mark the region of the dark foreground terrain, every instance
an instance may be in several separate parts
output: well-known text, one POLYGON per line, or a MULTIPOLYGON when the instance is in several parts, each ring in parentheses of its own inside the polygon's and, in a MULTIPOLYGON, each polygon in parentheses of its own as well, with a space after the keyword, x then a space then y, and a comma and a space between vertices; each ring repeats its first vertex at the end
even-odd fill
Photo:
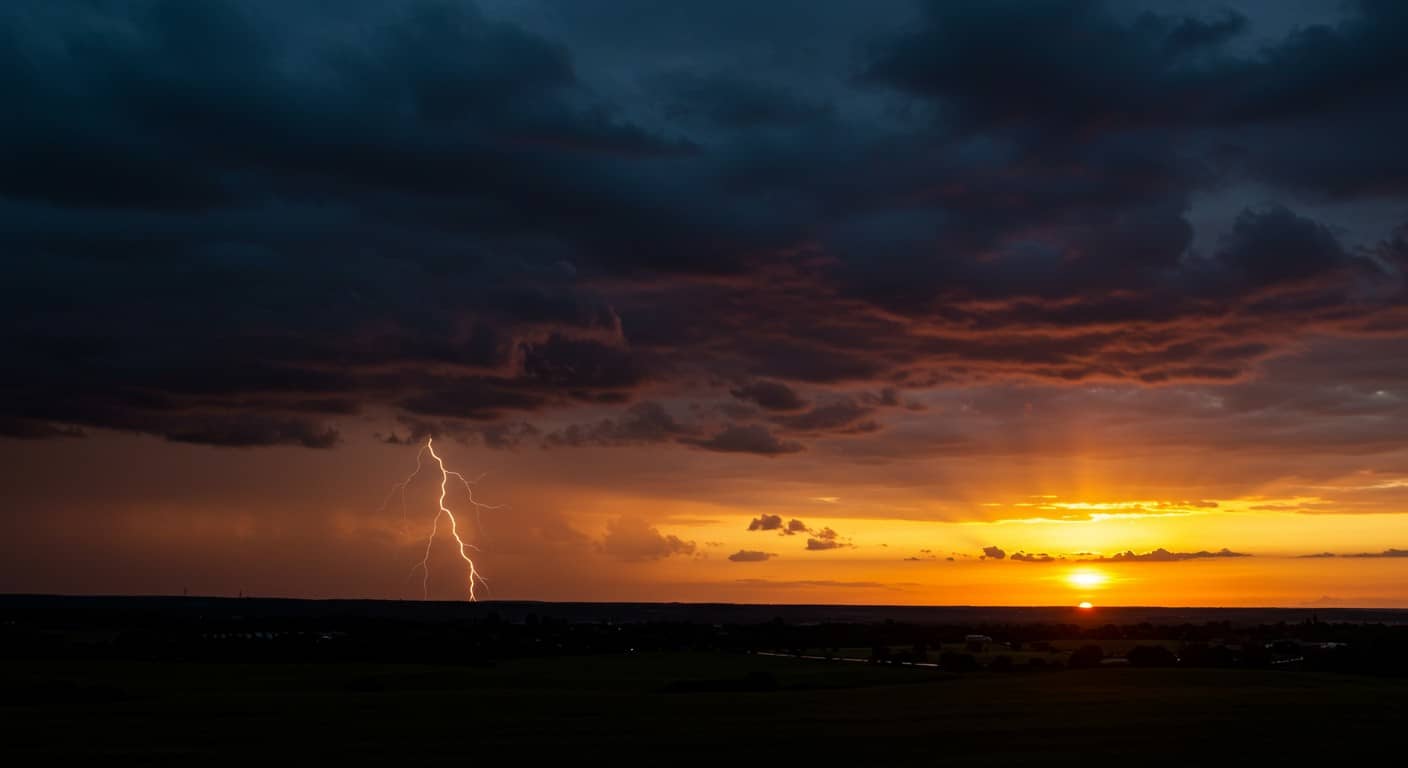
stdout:
POLYGON ((1321 622, 1317 617, 1274 625, 1058 623, 911 624, 889 621, 822 623, 773 619, 734 624, 649 620, 625 623, 531 615, 371 619, 355 609, 204 610, 197 602, 139 603, 0 598, 0 764, 105 765, 518 763, 611 764, 757 764, 761 763, 1007 765, 1252 765, 1397 761, 1408 710, 1408 679, 1392 661, 1404 628, 1386 624, 1321 622), (974 645, 969 633, 990 635, 974 645))
POLYGON ((988 764, 1242 764, 1319 759, 1335 765, 1356 756, 1396 754, 1408 709, 1408 684, 1400 681, 1273 671, 1100 668, 1026 676, 950 675, 919 669, 751 656, 680 654, 514 660, 487 667, 99 662, 28 664, 5 671, 6 700, 0 707, 0 736, 10 760, 72 764, 253 764, 293 761, 321 764, 406 764, 422 760, 476 763, 554 759, 565 763, 660 762, 733 764, 801 760, 810 762, 988 764), (756 690, 759 680, 775 683, 776 690, 756 690))

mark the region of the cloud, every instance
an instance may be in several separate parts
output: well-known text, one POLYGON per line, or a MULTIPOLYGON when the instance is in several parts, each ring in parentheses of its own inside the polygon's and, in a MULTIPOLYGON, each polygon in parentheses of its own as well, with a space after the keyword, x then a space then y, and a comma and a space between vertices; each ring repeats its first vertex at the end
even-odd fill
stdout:
POLYGON ((808 535, 804 549, 808 551, 821 551, 854 546, 829 527, 811 528, 799 519, 790 519, 784 527, 783 518, 779 515, 764 514, 751 520, 748 526, 748 531, 778 531, 780 535, 790 536, 804 533, 808 535))
POLYGON ((1195 552, 1172 552, 1162 547, 1146 553, 1137 554, 1132 551, 1128 551, 1108 557, 1084 558, 1080 562, 1174 562, 1201 559, 1242 558, 1251 555, 1232 551, 1226 548, 1215 551, 1204 550, 1195 552))
POLYGON ((781 382, 765 380, 757 380, 729 391, 735 398, 752 402, 762 408, 771 411, 796 411, 805 408, 807 404, 792 388, 781 382))
POLYGON ((762 562, 776 556, 776 554, 761 551, 749 550, 741 550, 728 556, 728 560, 735 562, 762 562))
MULTIPOLYGON (((1175 552, 1163 548, 1159 548, 1146 553, 1136 553, 1131 550, 1110 556, 1097 556, 1090 553, 1077 553, 1073 555, 1054 556, 1047 553, 1030 553, 1019 551, 1011 555, 1010 560, 1018 562, 1034 563, 1077 562, 1083 563, 1098 562, 1112 563, 1117 562, 1178 562, 1190 560, 1251 557, 1251 555, 1232 551, 1226 548, 1217 551, 1175 552)), ((998 546, 984 547, 983 559, 1002 560, 1007 553, 998 546)), ((1312 556, 1334 556, 1328 554, 1312 556)))
POLYGON ((591 445, 612 446, 654 444, 673 440, 680 436, 693 434, 696 430, 680 423, 660 404, 650 401, 633 404, 615 419, 607 418, 591 424, 571 425, 546 436, 545 443, 554 446, 574 446, 591 445))
POLYGON ((763 531, 778 530, 783 528, 782 516, 765 514, 749 522, 748 531, 763 531))
POLYGON ((1343 555, 1343 557, 1356 558, 1393 558, 1408 557, 1408 550, 1390 548, 1377 553, 1362 553, 1343 555))
POLYGON ((58 437, 80 437, 84 436, 83 430, 77 428, 51 424, 39 421, 0 418, 0 435, 7 437, 19 439, 42 439, 58 437))
POLYGON ((613 558, 628 562, 634 562, 658 560, 675 555, 693 555, 697 548, 693 541, 685 541, 674 535, 662 534, 642 518, 631 516, 623 516, 608 522, 606 532, 600 543, 601 551, 613 558))
POLYGON ((804 547, 806 551, 823 551, 854 546, 852 543, 842 537, 831 527, 811 528, 798 519, 791 519, 783 533, 787 535, 794 535, 798 533, 804 533, 809 534, 804 547))
MULTIPOLYGON (((300 4, 54 2, 42 13, 0 15, 5 98, 30 107, 0 128, 0 214, 8 221, 0 246, 14 261, 0 292, 5 357, 0 385, 0 434, 41 439, 107 428, 217 445, 329 447, 376 415, 412 420, 448 434, 479 434, 489 447, 671 445, 762 456, 796 453, 834 434, 894 441, 874 410, 926 407, 906 391, 1115 384, 1142 388, 1271 386, 1268 366, 1306 352, 1305 339, 1402 341, 1406 332, 1402 201, 1408 197, 1401 31, 1408 13, 1396 2, 1357 2, 1322 19, 1279 8, 1194 16, 1177 10, 1130 13, 1114 2, 845 5, 774 6, 738 20, 736 7, 520 10, 515 4, 359 3, 332 26, 300 4), (718 403, 722 391, 750 412, 731 423, 679 421, 689 406, 718 403), (802 39, 815 54, 797 59, 759 54, 802 39)), ((1388 442, 1340 419, 1341 440, 1364 447, 1388 442)), ((1284 446, 1268 426, 1243 438, 1284 446)), ((1345 385, 1379 381, 1361 369, 1345 385)))
POLYGON ((811 529, 802 520, 792 518, 784 525, 781 515, 764 514, 751 520, 748 526, 748 531, 778 531, 780 535, 791 536, 804 533, 816 538, 809 540, 806 548, 810 550, 830 549, 850 545, 841 541, 839 536, 832 528, 811 529))
POLYGON ((510 450, 540 435, 539 429, 529 423, 521 421, 506 421, 481 426, 477 431, 486 447, 501 450, 510 450))
POLYGON ((919 585, 908 582, 845 581, 839 580, 773 580, 754 578, 736 580, 738 584, 762 587, 800 587, 869 589, 900 590, 919 585))
POLYGON ((792 432, 811 433, 854 434, 877 431, 879 427, 876 422, 868 418, 874 412, 874 408, 863 406, 851 400, 843 400, 816 407, 804 413, 774 417, 774 422, 792 432))
POLYGON ((805 450, 800 443, 780 439, 760 425, 732 425, 705 439, 685 438, 681 442, 711 451, 730 453, 749 453, 764 456, 777 456, 805 450))

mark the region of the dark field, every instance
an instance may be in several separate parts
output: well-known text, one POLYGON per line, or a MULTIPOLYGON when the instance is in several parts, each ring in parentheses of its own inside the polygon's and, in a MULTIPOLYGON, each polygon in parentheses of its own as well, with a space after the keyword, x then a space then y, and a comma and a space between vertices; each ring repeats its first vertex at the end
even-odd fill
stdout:
POLYGON ((853 759, 863 764, 931 761, 954 764, 1258 763, 1269 758, 1335 760, 1396 746, 1408 702, 1408 685, 1401 681, 1274 671, 1143 669, 1068 670, 1027 676, 952 675, 911 668, 739 655, 681 653, 507 661, 489 667, 152 663, 93 661, 6 665, 0 727, 5 753, 25 764, 62 758, 92 764, 193 764, 283 761, 403 764, 420 759, 474 762, 553 758, 568 761, 722 762, 853 759), (752 690, 770 680, 777 690, 752 690))
POLYGON ((1067 609, 885 608, 641 605, 453 604, 177 599, 0 597, 0 764, 358 764, 558 762, 575 764, 926 763, 952 765, 1197 765, 1334 764, 1397 752, 1408 708, 1408 630, 1398 613, 1232 612, 1142 609, 1076 614, 1067 609), (797 655, 852 657, 862 661, 812 660, 797 655), (988 636, 973 648, 970 633, 988 636))

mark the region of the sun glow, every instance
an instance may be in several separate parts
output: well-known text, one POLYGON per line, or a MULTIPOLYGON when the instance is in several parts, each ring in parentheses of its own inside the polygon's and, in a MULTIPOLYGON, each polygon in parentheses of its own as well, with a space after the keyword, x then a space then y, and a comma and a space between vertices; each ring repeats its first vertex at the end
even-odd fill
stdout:
POLYGON ((1103 585, 1108 581, 1108 577, 1104 574, 1096 571, 1084 570, 1071 572, 1066 578, 1067 582, 1073 586, 1086 589, 1099 587, 1103 585))
POLYGON ((1093 609, 1093 604, 1088 601, 1083 601, 1078 604, 1078 608, 1082 610, 1089 610, 1093 609))

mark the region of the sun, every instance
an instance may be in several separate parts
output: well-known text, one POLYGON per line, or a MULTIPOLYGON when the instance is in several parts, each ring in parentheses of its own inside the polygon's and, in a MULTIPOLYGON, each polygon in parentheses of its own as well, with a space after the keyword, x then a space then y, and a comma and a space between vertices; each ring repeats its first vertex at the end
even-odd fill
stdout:
POLYGON ((1082 610, 1089 610, 1093 609, 1093 604, 1088 601, 1084 601, 1079 603, 1077 607, 1082 610))
POLYGON ((1096 571, 1088 570, 1083 570, 1070 573, 1066 578, 1067 582, 1073 586, 1086 589, 1098 587, 1103 585, 1108 581, 1108 577, 1104 574, 1096 571))

